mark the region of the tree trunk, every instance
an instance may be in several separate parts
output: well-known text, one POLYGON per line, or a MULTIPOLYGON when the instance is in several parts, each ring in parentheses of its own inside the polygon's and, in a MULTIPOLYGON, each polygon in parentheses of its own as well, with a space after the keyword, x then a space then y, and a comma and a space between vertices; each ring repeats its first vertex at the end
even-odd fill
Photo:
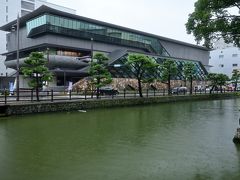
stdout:
POLYGON ((142 92, 141 79, 138 78, 138 86, 139 96, 142 97, 143 97, 142 92))
POLYGON ((190 93, 192 96, 192 90, 193 90, 192 86, 193 82, 192 76, 190 76, 190 93))
POLYGON ((213 90, 214 92, 214 88, 216 87, 214 84, 210 90, 210 93, 211 95, 213 90))
POLYGON ((38 102, 39 100, 39 80, 38 73, 36 73, 36 96, 38 102))
POLYGON ((237 80, 234 84, 234 91, 237 91, 237 80))
POLYGON ((188 86, 187 85, 187 81, 188 80, 184 79, 184 87, 188 86))
POLYGON ((97 93, 96 96, 97 94, 97 99, 99 99, 99 87, 97 87, 97 93))
POLYGON ((171 76, 169 74, 168 79, 168 95, 171 95, 171 83, 170 85, 171 81, 171 76))
POLYGON ((99 89, 100 79, 98 77, 97 82, 97 99, 99 99, 99 93, 100 95, 99 89))

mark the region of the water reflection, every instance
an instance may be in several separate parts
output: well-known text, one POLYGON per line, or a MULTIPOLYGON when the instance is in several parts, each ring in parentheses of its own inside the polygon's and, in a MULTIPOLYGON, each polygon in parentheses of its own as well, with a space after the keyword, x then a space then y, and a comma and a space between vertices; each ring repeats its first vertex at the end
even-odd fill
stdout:
POLYGON ((239 168, 239 149, 231 142, 235 131, 239 114, 239 100, 224 100, 222 101, 211 101, 191 102, 122 108, 116 108, 96 110, 91 110, 86 113, 75 112, 46 114, 12 117, 0 121, 0 175, 6 179, 132 179, 174 179, 178 178, 183 179, 218 179, 227 178, 232 179, 240 176, 239 168))

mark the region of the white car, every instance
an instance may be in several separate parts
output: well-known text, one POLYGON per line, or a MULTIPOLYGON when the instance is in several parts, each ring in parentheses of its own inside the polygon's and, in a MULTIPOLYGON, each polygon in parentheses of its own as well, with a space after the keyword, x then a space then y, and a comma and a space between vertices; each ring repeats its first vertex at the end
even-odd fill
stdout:
POLYGON ((181 94, 182 93, 183 94, 187 92, 187 87, 174 87, 172 90, 172 94, 176 94, 180 93, 181 94))

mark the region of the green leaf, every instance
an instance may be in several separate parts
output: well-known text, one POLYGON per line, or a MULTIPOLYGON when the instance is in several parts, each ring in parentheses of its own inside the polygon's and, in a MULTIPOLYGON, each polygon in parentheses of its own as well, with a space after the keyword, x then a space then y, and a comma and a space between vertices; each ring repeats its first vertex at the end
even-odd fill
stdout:
POLYGON ((44 59, 44 55, 42 53, 36 52, 32 52, 28 58, 26 59, 25 59, 23 67, 20 69, 23 74, 25 78, 30 78, 29 85, 31 87, 36 89, 37 88, 42 87, 43 83, 43 81, 52 81, 53 76, 52 74, 45 65, 46 65, 47 61, 48 60, 44 59))
POLYGON ((193 34, 197 43, 204 41, 203 45, 207 47, 212 47, 212 42, 220 38, 224 38, 225 43, 232 43, 239 47, 240 47, 240 18, 239 14, 240 6, 239 0, 198 0, 195 4, 195 8, 194 12, 190 14, 188 20, 186 24, 186 29, 188 34, 193 34), (234 12, 233 8, 237 8, 238 10, 234 12))
POLYGON ((99 88, 111 83, 112 82, 112 78, 110 72, 109 72, 107 67, 108 65, 108 59, 105 55, 101 53, 98 53, 94 55, 94 59, 95 61, 90 63, 89 73, 91 77, 91 81, 92 85, 93 85, 97 88, 99 88))

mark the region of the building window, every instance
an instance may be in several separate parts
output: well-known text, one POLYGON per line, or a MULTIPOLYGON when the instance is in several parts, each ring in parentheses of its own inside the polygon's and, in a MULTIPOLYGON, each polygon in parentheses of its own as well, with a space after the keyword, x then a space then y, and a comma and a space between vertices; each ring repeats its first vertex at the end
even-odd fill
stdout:
POLYGON ((224 64, 219 64, 219 67, 223 68, 224 66, 224 64))
POLYGON ((143 48, 151 52, 157 52, 157 54, 167 56, 169 55, 165 49, 160 43, 158 39, 133 33, 128 32, 113 28, 83 21, 69 18, 62 17, 50 14, 40 16, 27 22, 27 27, 28 33, 34 28, 38 27, 42 25, 48 25, 51 30, 57 33, 63 33, 68 34, 71 36, 84 36, 85 38, 89 38, 90 34, 96 35, 96 36, 104 41, 106 41, 114 43, 121 44, 133 47, 138 47, 143 48), (78 32, 71 30, 79 30, 83 33, 78 32), (40 19, 44 17, 44 22, 40 19))
POLYGON ((21 7, 28 10, 34 10, 34 4, 29 2, 21 1, 21 7))
POLYGON ((80 57, 81 55, 81 53, 76 51, 69 51, 59 50, 55 53, 58 55, 63 56, 67 56, 80 57))
POLYGON ((31 13, 29 11, 21 10, 21 16, 25 16, 26 14, 31 13))
POLYGON ((8 22, 8 15, 6 15, 6 22, 8 22))
POLYGON ((27 22, 27 29, 28 33, 34 28, 38 27, 47 23, 46 15, 42 15, 44 16, 41 16, 33 20, 27 22))
POLYGON ((238 57, 238 54, 232 54, 232 57, 238 57))
POLYGON ((6 13, 8 13, 8 6, 6 6, 6 13))
POLYGON ((233 67, 237 67, 239 65, 237 64, 232 64, 233 67))
POLYGON ((224 58, 224 55, 219 55, 219 59, 220 59, 224 58))

